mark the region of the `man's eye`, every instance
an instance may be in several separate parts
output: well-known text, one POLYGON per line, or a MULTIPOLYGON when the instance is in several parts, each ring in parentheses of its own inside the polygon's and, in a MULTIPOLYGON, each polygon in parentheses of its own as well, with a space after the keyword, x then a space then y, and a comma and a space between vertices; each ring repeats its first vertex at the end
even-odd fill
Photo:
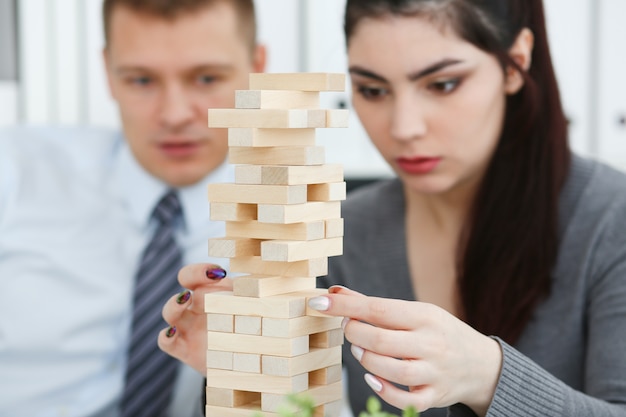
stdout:
POLYGON ((384 97, 388 94, 388 90, 384 88, 361 86, 356 90, 366 99, 374 100, 376 99, 380 99, 384 97))
POLYGON ((461 81, 458 77, 454 79, 439 81, 434 82, 429 85, 429 89, 436 92, 446 94, 451 92, 455 90, 459 85, 461 81))
POLYGON ((204 85, 213 83, 216 79, 216 77, 208 75, 202 75, 198 77, 197 78, 197 82, 200 84, 204 84, 204 85))

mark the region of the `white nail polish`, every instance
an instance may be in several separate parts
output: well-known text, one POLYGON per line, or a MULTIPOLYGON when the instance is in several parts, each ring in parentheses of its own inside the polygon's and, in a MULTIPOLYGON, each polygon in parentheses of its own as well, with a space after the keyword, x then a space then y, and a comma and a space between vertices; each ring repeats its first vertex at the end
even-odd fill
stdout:
POLYGON ((380 392, 382 389, 382 384, 377 378, 370 374, 365 374, 364 377, 366 383, 376 392, 380 392))
POLYGON ((324 311, 328 309, 330 305, 330 301, 328 297, 323 296, 320 296, 309 299, 308 303, 309 307, 315 310, 322 311, 324 311))
POLYGON ((352 346, 351 344, 351 351, 354 357, 355 357, 360 363, 364 352, 364 351, 362 348, 353 344, 352 346))
POLYGON ((348 317, 344 317, 341 323, 341 327, 344 331, 346 326, 350 320, 350 318, 348 317))

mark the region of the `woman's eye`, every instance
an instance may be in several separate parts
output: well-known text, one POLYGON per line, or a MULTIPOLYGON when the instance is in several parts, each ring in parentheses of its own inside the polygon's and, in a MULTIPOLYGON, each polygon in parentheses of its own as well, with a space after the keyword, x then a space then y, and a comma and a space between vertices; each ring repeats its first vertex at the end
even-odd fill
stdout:
POLYGON ((445 94, 449 93, 455 90, 459 85, 461 81, 458 77, 454 79, 438 81, 431 83, 428 88, 433 91, 440 93, 445 94))
POLYGON ((384 88, 376 87, 359 86, 357 91, 366 99, 374 100, 376 99, 380 99, 384 97, 388 94, 388 90, 384 88))

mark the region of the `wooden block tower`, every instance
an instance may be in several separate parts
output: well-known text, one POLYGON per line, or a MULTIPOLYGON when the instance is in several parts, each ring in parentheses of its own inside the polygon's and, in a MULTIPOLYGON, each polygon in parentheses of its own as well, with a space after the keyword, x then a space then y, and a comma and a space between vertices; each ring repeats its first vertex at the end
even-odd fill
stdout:
POLYGON ((250 90, 236 91, 235 109, 209 109, 209 127, 229 128, 229 163, 235 164, 235 184, 211 184, 208 191, 211 219, 226 222, 226 237, 209 240, 210 256, 230 258, 230 272, 247 274, 234 278, 234 291, 208 294, 205 300, 208 328, 206 417, 251 417, 257 410, 267 417, 278 416, 277 410, 289 393, 302 393, 315 401, 315 417, 338 417, 341 407, 341 347, 343 340, 340 318, 325 316, 307 308, 307 299, 327 291, 316 288, 316 276, 327 275, 328 257, 343 254, 343 220, 340 213, 340 205, 346 194, 342 165, 325 164, 324 148, 315 146, 316 128, 347 127, 348 111, 319 109, 321 91, 344 91, 346 77, 342 74, 310 73, 287 74, 250 74, 250 90))

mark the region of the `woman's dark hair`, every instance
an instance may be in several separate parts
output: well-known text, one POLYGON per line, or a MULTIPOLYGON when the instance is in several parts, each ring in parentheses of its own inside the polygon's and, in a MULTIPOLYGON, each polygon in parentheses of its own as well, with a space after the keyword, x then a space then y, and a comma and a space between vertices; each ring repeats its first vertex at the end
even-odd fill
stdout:
POLYGON ((514 68, 523 75, 524 85, 518 93, 507 97, 505 119, 498 145, 474 200, 458 249, 457 261, 459 302, 462 318, 484 334, 496 335, 511 343, 515 343, 530 320, 537 305, 549 295, 559 242, 558 205, 559 195, 569 170, 570 154, 567 138, 567 123, 562 107, 548 44, 542 0, 348 0, 344 26, 347 44, 363 17, 377 19, 390 16, 419 16, 451 28, 464 39, 500 60, 503 70, 514 68), (511 58, 508 52, 523 27, 530 29, 535 36, 531 67, 526 73, 511 58))

